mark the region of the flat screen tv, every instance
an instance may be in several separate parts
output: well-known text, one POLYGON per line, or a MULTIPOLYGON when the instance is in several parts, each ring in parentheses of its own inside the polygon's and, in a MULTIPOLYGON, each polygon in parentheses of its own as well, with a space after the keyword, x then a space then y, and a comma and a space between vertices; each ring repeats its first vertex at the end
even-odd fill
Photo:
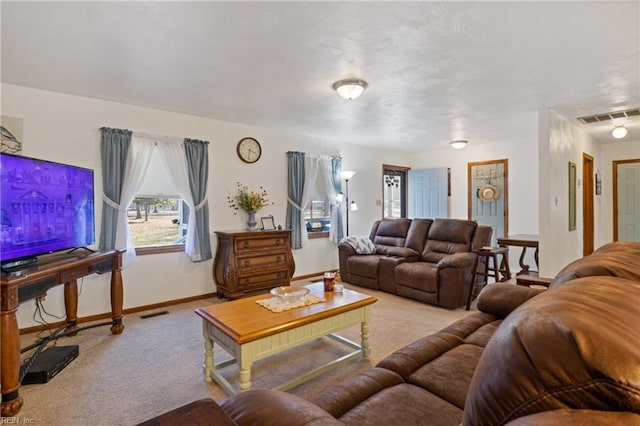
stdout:
POLYGON ((0 259, 3 269, 12 268, 37 261, 37 256, 63 250, 85 247, 93 243, 95 235, 94 220, 94 170, 12 154, 0 153, 0 200, 1 216, 0 239, 0 259))

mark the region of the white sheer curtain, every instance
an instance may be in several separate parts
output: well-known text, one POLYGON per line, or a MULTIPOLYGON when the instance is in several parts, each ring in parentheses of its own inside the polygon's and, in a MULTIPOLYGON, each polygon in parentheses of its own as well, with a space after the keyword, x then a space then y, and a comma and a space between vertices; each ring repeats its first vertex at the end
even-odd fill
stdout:
POLYGON ((197 240, 197 234, 195 228, 195 223, 196 219, 195 214, 196 209, 189 184, 188 169, 183 142, 177 143, 173 142, 159 141, 157 147, 164 161, 173 181, 173 185, 181 198, 189 207, 189 215, 187 223, 187 231, 185 245, 185 252, 193 261, 197 261, 201 260, 200 246, 197 240))
POLYGON ((138 137, 134 133, 132 137, 125 169, 118 218, 115 247, 127 247, 125 258, 131 258, 135 257, 135 246, 129 231, 127 215, 127 209, 135 197, 138 190, 141 186, 147 171, 155 145, 154 143, 145 139, 138 137))
MULTIPOLYGON (((305 155, 305 183, 303 191, 302 203, 303 209, 311 200, 327 200, 332 206, 335 202, 337 194, 332 181, 332 161, 330 156, 313 156, 305 155)), ((331 213, 331 226, 330 237, 335 227, 336 215, 331 213)), ((308 240, 307 233, 302 231, 302 245, 304 246, 308 240)), ((304 216, 301 214, 301 229, 305 230, 304 216)))

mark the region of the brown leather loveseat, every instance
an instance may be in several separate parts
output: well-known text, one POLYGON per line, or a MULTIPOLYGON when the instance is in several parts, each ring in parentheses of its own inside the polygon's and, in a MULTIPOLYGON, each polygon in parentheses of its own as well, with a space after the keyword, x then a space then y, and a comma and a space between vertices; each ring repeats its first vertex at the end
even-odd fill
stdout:
POLYGON ((375 222, 370 232, 369 239, 375 247, 375 254, 359 254, 354 246, 347 242, 342 242, 338 245, 340 273, 342 280, 348 283, 396 294, 451 309, 457 308, 465 304, 467 300, 475 257, 472 251, 490 244, 492 231, 490 227, 478 225, 475 221, 458 219, 442 218, 426 219, 384 219, 375 222))
POLYGON ((225 424, 250 425, 306 425, 480 425, 541 426, 564 425, 640 425, 640 281, 628 277, 640 273, 640 243, 613 243, 570 265, 562 272, 580 275, 592 270, 594 258, 598 257, 600 275, 558 281, 545 290, 503 283, 489 284, 478 296, 478 310, 432 335, 419 339, 390 355, 368 371, 347 378, 308 401, 288 393, 271 390, 251 390, 228 398, 217 405, 211 400, 197 401, 152 420, 149 425, 178 424, 188 418, 192 424, 206 424, 207 413, 223 416, 225 424), (617 267, 623 263, 628 268, 620 272, 617 267), (202 416, 203 422, 195 421, 196 413, 202 416))

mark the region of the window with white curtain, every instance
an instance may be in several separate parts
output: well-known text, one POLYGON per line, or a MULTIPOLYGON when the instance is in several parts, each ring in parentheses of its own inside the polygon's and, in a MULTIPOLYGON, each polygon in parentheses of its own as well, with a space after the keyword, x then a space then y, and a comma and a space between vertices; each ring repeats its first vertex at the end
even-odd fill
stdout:
POLYGON ((162 159, 158 150, 153 150, 147 171, 140 188, 137 192, 134 199, 127 209, 127 219, 131 236, 135 247, 138 254, 145 254, 145 249, 178 246, 176 250, 182 250, 186 236, 188 217, 188 207, 178 194, 167 170, 167 166, 162 159))
POLYGON ((327 156, 307 156, 305 159, 305 186, 303 194, 303 214, 306 231, 309 237, 328 237, 331 230, 332 214, 332 208, 335 203, 336 194, 332 182, 332 177, 331 158, 327 156))

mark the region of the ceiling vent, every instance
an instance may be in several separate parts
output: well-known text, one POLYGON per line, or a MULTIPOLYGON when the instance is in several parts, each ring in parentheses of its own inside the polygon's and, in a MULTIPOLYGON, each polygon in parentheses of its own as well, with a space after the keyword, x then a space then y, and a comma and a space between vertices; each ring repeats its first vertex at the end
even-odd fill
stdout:
POLYGON ((584 124, 596 123, 611 120, 624 118, 631 117, 640 116, 640 108, 631 109, 623 111, 619 111, 608 113, 593 115, 576 118, 584 124))

